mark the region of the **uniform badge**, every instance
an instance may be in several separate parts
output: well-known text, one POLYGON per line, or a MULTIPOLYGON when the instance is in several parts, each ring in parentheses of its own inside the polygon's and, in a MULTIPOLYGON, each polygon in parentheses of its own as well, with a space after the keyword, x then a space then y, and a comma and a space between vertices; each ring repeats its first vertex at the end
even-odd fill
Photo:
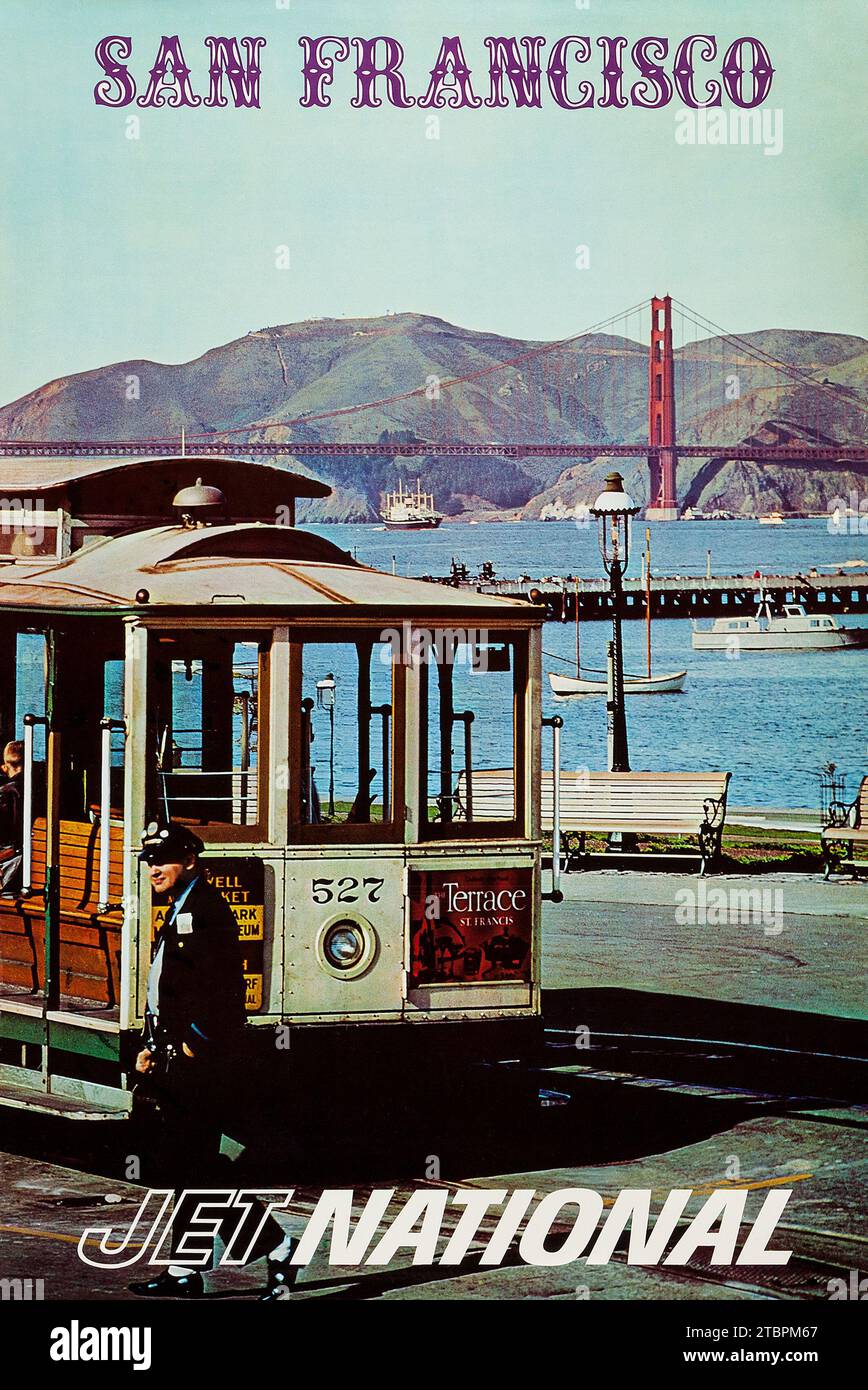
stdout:
POLYGON ((188 912, 182 912, 177 915, 176 922, 177 929, 179 934, 190 934, 193 930, 193 920, 192 913, 188 912))

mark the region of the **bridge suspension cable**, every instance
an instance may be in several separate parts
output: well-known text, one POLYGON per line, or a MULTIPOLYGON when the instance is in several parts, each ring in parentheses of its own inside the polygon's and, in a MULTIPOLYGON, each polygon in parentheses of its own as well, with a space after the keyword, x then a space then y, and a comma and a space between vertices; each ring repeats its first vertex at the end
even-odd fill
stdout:
POLYGON ((740 335, 732 333, 673 297, 673 304, 677 305, 679 312, 698 329, 727 342, 750 357, 793 379, 797 384, 826 392, 838 400, 843 393, 851 402, 863 410, 868 410, 868 402, 849 387, 825 381, 818 381, 809 371, 793 363, 784 363, 740 335))

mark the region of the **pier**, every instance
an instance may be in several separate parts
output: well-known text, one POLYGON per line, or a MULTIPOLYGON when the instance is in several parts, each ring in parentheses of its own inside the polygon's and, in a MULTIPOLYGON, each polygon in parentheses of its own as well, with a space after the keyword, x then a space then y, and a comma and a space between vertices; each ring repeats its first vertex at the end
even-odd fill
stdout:
MULTIPOLYGON (((775 605, 802 603, 807 613, 868 614, 868 573, 835 575, 785 575, 692 577, 688 576, 651 577, 650 589, 651 615, 655 618, 711 618, 753 613, 762 594, 775 605)), ((460 565, 455 573, 439 582, 474 589, 481 593, 524 599, 546 607, 548 619, 553 621, 575 619, 577 606, 579 620, 611 619, 612 601, 607 580, 602 577, 576 580, 575 576, 484 580, 462 575, 460 565)), ((646 581, 642 578, 625 579, 622 618, 644 618, 646 614, 646 581)))

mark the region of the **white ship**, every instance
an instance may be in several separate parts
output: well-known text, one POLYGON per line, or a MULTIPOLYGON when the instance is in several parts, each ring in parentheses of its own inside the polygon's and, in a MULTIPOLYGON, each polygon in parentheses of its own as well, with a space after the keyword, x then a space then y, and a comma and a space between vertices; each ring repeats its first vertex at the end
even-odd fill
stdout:
POLYGON ((766 525, 784 525, 784 518, 781 512, 772 512, 758 517, 759 524, 766 525))
POLYGON ((416 479, 416 491, 404 490, 403 481, 399 479, 397 491, 384 494, 384 502, 380 515, 387 530, 396 529, 406 530, 427 529, 439 527, 443 519, 442 515, 435 510, 433 493, 422 492, 420 480, 416 479))
POLYGON ((756 616, 717 618, 709 629, 702 629, 695 624, 690 638, 694 649, 796 650, 811 649, 840 649, 868 645, 868 628, 847 628, 840 625, 836 617, 825 615, 808 615, 801 604, 784 605, 781 614, 773 613, 770 601, 764 596, 759 600, 756 616))

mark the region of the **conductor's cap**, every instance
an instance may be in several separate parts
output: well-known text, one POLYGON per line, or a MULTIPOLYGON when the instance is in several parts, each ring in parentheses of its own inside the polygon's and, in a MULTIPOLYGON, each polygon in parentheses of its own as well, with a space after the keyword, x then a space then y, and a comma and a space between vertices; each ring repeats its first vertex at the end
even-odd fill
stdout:
POLYGON ((199 855, 204 848, 203 843, 195 834, 186 827, 174 824, 162 825, 156 821, 150 821, 142 833, 142 846, 138 859, 146 864, 179 863, 191 855, 199 855))

